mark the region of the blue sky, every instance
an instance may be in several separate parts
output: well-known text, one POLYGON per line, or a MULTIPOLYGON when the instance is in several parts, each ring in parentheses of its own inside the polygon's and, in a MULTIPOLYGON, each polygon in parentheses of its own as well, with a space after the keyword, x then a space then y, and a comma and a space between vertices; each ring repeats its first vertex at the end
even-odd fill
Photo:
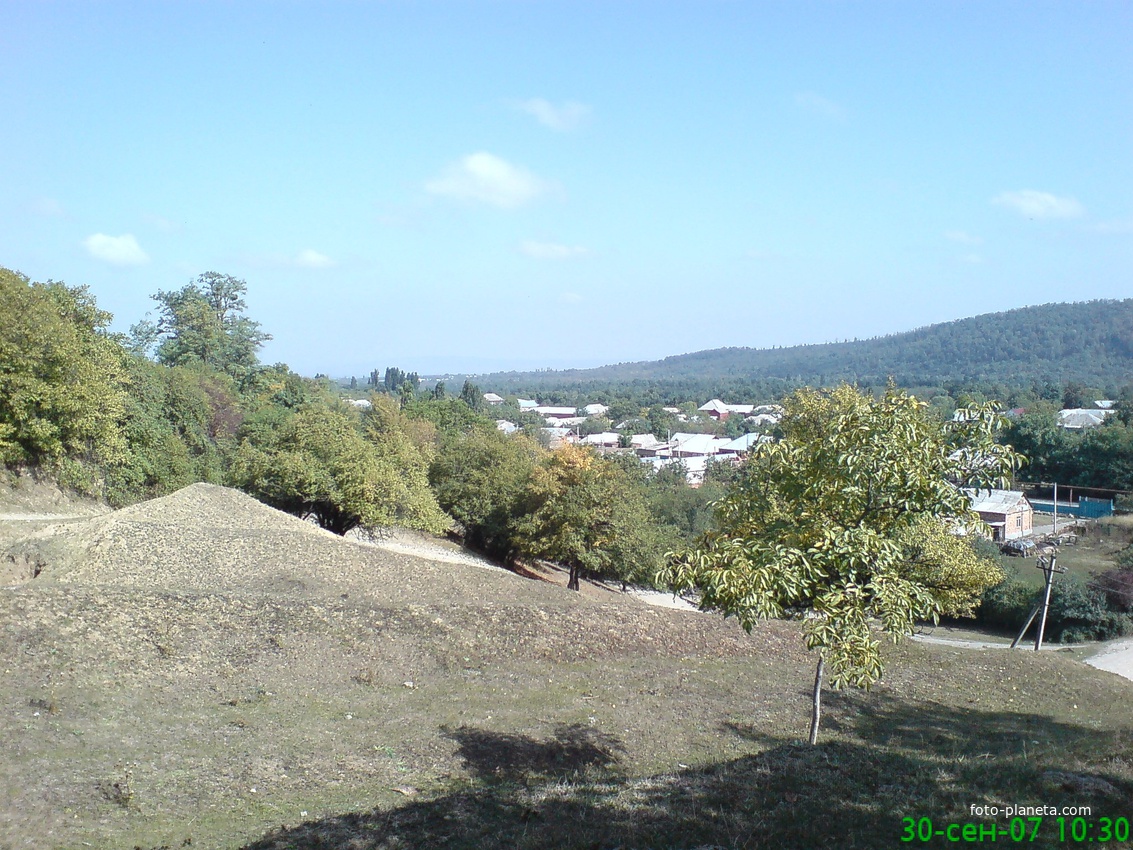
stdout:
POLYGON ((360 375, 391 365, 422 372, 600 365, 731 345, 763 347, 871 336, 1033 303, 1133 296, 1133 9, 1129 2, 740 3, 700 2, 76 3, 5 3, 0 38, 0 163, 0 263, 32 277, 88 285, 122 331, 154 307, 149 297, 213 269, 247 280, 249 312, 275 337, 262 354, 306 374, 360 375))

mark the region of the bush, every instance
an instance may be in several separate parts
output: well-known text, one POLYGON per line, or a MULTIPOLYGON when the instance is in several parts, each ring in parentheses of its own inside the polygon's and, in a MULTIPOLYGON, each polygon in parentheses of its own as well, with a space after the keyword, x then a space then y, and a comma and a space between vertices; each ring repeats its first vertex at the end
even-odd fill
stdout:
MULTIPOLYGON (((1121 612, 1110 608, 1106 594, 1087 586, 1075 576, 1060 576, 1054 584, 1045 629, 1045 641, 1068 643, 1095 640, 1107 640, 1133 633, 1133 619, 1121 612)), ((977 617, 982 623, 1015 631, 1021 628, 1032 608, 1041 598, 1042 589, 1025 583, 1017 578, 1010 578, 985 592, 977 617)))
POLYGON ((1096 577, 1095 584, 1104 595, 1110 608, 1115 611, 1122 612, 1133 612, 1133 569, 1127 568, 1123 569, 1119 568, 1108 571, 1096 577))

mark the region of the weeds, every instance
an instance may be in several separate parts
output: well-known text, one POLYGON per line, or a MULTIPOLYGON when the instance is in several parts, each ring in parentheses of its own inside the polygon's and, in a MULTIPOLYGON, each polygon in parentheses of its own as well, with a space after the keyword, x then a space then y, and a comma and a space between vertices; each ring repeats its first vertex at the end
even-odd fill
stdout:
POLYGON ((134 811, 138 810, 132 778, 133 774, 131 766, 117 765, 115 769, 120 778, 113 780, 108 780, 100 783, 99 790, 107 800, 124 809, 134 811))

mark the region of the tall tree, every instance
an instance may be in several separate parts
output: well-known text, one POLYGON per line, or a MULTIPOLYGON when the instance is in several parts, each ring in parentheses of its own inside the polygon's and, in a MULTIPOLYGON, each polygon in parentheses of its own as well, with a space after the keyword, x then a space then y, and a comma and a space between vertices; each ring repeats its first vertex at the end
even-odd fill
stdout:
POLYGON ((483 396, 479 387, 469 380, 465 380, 459 397, 467 406, 473 410, 480 410, 484 405, 483 396))
POLYGON ((972 526, 980 523, 960 485, 987 487, 997 483, 1021 462, 1013 449, 993 442, 1002 421, 990 406, 970 409, 962 421, 942 423, 930 414, 927 405, 891 387, 880 401, 845 384, 831 391, 799 390, 785 402, 781 442, 757 445, 737 482, 717 508, 716 526, 694 550, 674 559, 658 577, 676 590, 698 589, 702 607, 734 616, 749 630, 760 617, 803 617, 806 646, 818 654, 810 741, 816 743, 820 720, 821 688, 828 664, 832 685, 868 687, 881 676, 882 662, 871 622, 894 640, 911 633, 917 621, 968 610, 981 591, 999 579, 996 569, 960 564, 960 552, 934 533, 931 553, 918 553, 913 545, 929 521, 947 521, 972 526))
MULTIPOLYGON (((271 336, 262 331, 260 324, 243 315, 247 285, 243 280, 213 272, 206 272, 180 290, 170 292, 160 291, 152 297, 160 306, 160 316, 156 325, 157 359, 167 365, 185 365, 200 363, 242 378, 257 365, 257 352, 271 336)), ((135 337, 140 340, 147 334, 144 322, 135 327, 135 337)))

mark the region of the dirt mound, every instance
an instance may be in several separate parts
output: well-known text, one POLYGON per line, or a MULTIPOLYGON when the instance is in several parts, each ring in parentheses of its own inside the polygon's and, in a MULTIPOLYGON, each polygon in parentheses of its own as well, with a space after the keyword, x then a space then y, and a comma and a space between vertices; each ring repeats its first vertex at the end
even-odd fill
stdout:
POLYGON ((93 499, 62 488, 51 477, 30 472, 5 471, 0 478, 0 516, 18 517, 47 515, 90 516, 105 513, 110 509, 93 499))
POLYGON ((433 588, 434 595, 452 591, 451 568, 410 556, 394 554, 343 539, 231 489, 207 484, 194 484, 173 494, 94 518, 56 523, 40 529, 8 546, 0 560, 18 566, 35 563, 36 571, 23 570, 16 580, 36 578, 41 583, 81 583, 123 587, 230 593, 257 592, 290 596, 320 596, 367 592, 388 601, 406 597, 406 590, 433 588))

